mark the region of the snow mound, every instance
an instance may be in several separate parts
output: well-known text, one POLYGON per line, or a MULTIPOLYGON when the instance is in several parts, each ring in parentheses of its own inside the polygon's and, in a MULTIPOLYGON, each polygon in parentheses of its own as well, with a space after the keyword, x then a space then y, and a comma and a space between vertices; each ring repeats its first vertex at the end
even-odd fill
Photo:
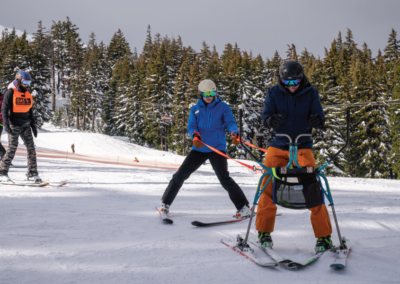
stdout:
MULTIPOLYGON (((12 33, 13 28, 8 28, 1 25, 0 26, 0 39, 2 36, 2 32, 6 29, 8 29, 9 34, 11 31, 12 33)), ((27 39, 28 41, 32 41, 33 40, 33 36, 29 34, 27 34, 27 39)), ((19 30, 16 30, 16 33, 19 37, 23 35, 23 32, 19 30)))

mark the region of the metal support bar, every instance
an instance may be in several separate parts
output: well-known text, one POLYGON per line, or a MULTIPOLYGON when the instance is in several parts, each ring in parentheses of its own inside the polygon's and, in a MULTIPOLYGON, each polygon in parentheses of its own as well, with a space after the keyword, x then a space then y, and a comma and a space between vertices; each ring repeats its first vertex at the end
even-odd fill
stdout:
POLYGON ((334 218, 338 234, 340 242, 340 249, 346 249, 346 246, 343 239, 342 240, 341 233, 339 227, 337 218, 336 213, 334 207, 334 205, 331 205, 332 211, 334 218))

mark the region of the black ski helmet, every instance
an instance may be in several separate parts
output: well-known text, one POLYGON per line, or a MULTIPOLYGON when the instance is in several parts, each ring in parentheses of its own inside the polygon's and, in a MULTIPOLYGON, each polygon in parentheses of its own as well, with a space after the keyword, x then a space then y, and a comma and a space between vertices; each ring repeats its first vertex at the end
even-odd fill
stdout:
POLYGON ((279 69, 279 73, 281 81, 282 80, 289 80, 302 79, 304 74, 304 70, 303 67, 299 61, 295 60, 287 60, 282 63, 282 64, 279 69))

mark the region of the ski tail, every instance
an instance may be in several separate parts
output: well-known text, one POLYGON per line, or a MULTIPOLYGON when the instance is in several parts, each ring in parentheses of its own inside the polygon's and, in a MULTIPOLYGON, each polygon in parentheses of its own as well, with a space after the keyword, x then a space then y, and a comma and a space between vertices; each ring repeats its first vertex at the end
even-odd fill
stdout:
POLYGON ((265 267, 274 267, 278 266, 278 263, 277 263, 268 257, 257 257, 256 253, 257 254, 262 256, 263 252, 259 253, 261 252, 256 248, 252 247, 249 246, 249 250, 247 251, 242 251, 239 247, 235 245, 236 243, 230 240, 222 239, 221 242, 236 252, 245 257, 254 263, 260 266, 265 267))

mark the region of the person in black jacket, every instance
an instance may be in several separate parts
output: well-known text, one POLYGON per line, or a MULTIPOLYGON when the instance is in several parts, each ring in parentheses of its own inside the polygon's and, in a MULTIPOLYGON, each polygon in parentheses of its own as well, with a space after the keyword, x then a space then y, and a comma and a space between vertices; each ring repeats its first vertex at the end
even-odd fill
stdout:
MULTIPOLYGON (((264 126, 268 129, 272 129, 275 134, 286 134, 294 141, 299 134, 312 134, 312 128, 319 129, 323 129, 325 122, 325 117, 320 100, 318 91, 309 81, 300 62, 296 60, 285 60, 280 67, 278 81, 276 85, 269 88, 264 103, 264 108, 261 116, 264 126)), ((271 233, 274 231, 275 220, 277 207, 273 199, 273 183, 269 182, 260 198, 257 211, 256 228, 259 233, 260 244, 265 247, 272 247, 273 245, 271 233)), ((331 238, 332 228, 328 211, 324 203, 308 209, 311 211, 311 221, 315 236, 317 239, 315 250, 319 252, 327 250, 333 246, 331 238)), ((272 168, 285 167, 289 161, 289 149, 287 137, 280 136, 275 136, 268 144, 268 151, 263 164, 268 168, 272 168)), ((298 163, 301 167, 317 167, 312 151, 313 143, 311 137, 308 136, 299 138, 297 157, 298 163)), ((270 176, 268 174, 262 181, 261 187, 263 189, 270 176)))
POLYGON ((5 94, 2 109, 4 130, 10 134, 11 138, 9 142, 9 147, 0 163, 0 182, 13 182, 8 176, 8 172, 18 146, 18 140, 20 136, 23 140, 28 152, 28 167, 27 178, 37 183, 41 183, 42 181, 38 174, 37 168, 36 153, 32 133, 37 137, 37 129, 32 109, 33 103, 33 97, 27 89, 32 80, 30 74, 24 71, 19 71, 16 75, 16 80, 10 84, 8 89, 5 94))

